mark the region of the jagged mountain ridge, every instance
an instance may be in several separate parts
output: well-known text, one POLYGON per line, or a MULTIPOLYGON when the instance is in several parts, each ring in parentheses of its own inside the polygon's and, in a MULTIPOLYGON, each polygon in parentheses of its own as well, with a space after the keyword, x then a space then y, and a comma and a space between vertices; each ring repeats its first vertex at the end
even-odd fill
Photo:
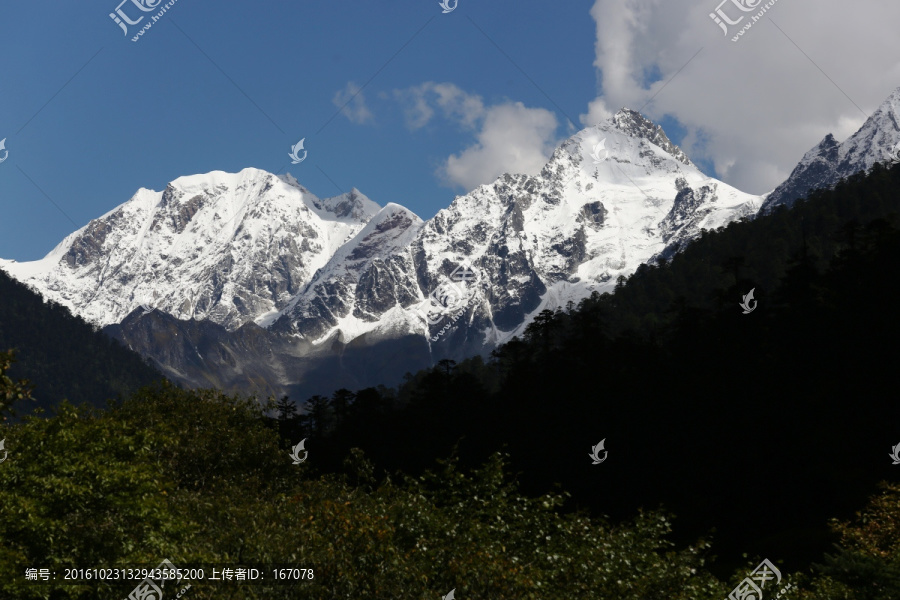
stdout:
POLYGON ((862 171, 868 171, 874 164, 900 161, 900 88, 897 88, 866 121, 860 129, 841 144, 829 133, 823 140, 804 155, 787 180, 780 185, 763 202, 762 212, 768 212, 781 205, 790 207, 799 199, 806 197, 811 190, 834 187, 841 179, 862 171))
POLYGON ((362 229, 380 207, 357 191, 322 201, 289 176, 280 177, 255 169, 246 169, 236 174, 218 172, 176 179, 161 192, 141 189, 128 201, 65 238, 44 260, 26 263, 0 261, 0 267, 90 322, 103 326, 120 322, 137 307, 156 308, 181 319, 207 319, 232 329, 283 308, 347 239, 362 229))
MULTIPOLYGON (((427 298, 460 264, 471 264, 478 272, 477 284, 466 290, 464 316, 452 328, 452 346, 459 355, 484 351, 520 332, 536 311, 577 301, 595 291, 611 291, 618 276, 629 274, 640 264, 659 254, 671 253, 703 228, 714 228, 757 211, 760 200, 704 175, 667 139, 661 129, 637 113, 625 109, 611 121, 583 131, 564 142, 538 176, 508 175, 455 199, 453 203, 424 224, 409 247, 378 267, 392 288, 408 291, 382 307, 377 320, 363 332, 351 313, 359 289, 346 289, 344 295, 336 297, 337 283, 324 276, 314 295, 321 305, 329 303, 329 309, 306 321, 305 316, 288 310, 272 328, 322 342, 321 322, 331 319, 328 333, 355 331, 381 339, 401 334, 424 335, 429 339, 446 327, 446 318, 430 325, 421 315, 437 307, 427 298), (692 204, 675 201, 679 194, 700 200, 692 204), (415 303, 409 297, 418 289, 415 303)), ((436 356, 445 354, 441 348, 431 348, 436 356)), ((445 335, 437 343, 447 345, 445 335)))
MULTIPOLYGON (((762 200, 704 175, 666 136, 661 128, 634 111, 623 109, 611 121, 583 130, 564 142, 537 176, 507 174, 456 199, 426 223, 396 203, 382 209, 358 192, 321 201, 290 176, 278 177, 252 168, 232 175, 219 172, 177 179, 162 192, 140 190, 131 200, 68 237, 41 262, 0 264, 15 276, 98 325, 115 325, 132 315, 115 334, 130 344, 129 331, 141 340, 134 345, 172 375, 189 382, 239 380, 244 362, 282 386, 294 383, 290 365, 299 357, 322 356, 352 347, 361 352, 382 342, 409 338, 433 360, 485 352, 521 332, 538 311, 613 289, 616 279, 655 257, 668 257, 701 231, 756 213, 762 200), (257 324, 274 339, 269 365, 230 354, 217 365, 205 361, 186 368, 187 354, 158 347, 173 335, 150 335, 136 324, 150 307, 184 320, 208 321, 231 332, 257 324), (462 265, 470 266, 474 276, 464 284, 447 286, 449 276, 462 265), (202 370, 227 368, 229 377, 204 377, 202 370), (454 301, 441 306, 430 297, 437 292, 454 301)), ((223 339, 222 330, 198 329, 187 322, 193 339, 223 339)))
POLYGON ((337 251, 328 263, 318 271, 313 279, 282 313, 274 329, 299 334, 306 339, 318 340, 342 326, 338 333, 342 340, 351 340, 367 330, 366 325, 375 322, 392 307, 409 305, 418 299, 421 294, 412 277, 407 276, 414 271, 414 263, 408 249, 424 223, 419 217, 400 205, 389 203, 355 236, 337 251))
MULTIPOLYGON (((316 283, 302 293, 300 301, 277 320, 272 329, 322 343, 332 336, 343 343, 363 334, 377 341, 403 335, 423 335, 432 342, 433 356, 460 355, 482 352, 520 332, 536 311, 612 289, 618 276, 627 274, 656 255, 669 256, 703 228, 715 228, 737 218, 755 214, 760 200, 703 175, 665 135, 661 128, 634 111, 623 109, 609 122, 583 131, 562 144, 538 176, 506 175, 461 197, 420 227, 410 245, 372 263, 354 277, 329 268, 316 275, 316 283), (461 263, 473 266, 479 273, 476 284, 465 291, 464 314, 440 340, 432 340, 459 308, 442 312, 428 297, 461 263), (421 315, 436 311, 431 324, 421 315), (370 286, 375 280, 384 282, 380 289, 370 286)), ((407 220, 400 229, 407 232, 414 224, 407 220)))

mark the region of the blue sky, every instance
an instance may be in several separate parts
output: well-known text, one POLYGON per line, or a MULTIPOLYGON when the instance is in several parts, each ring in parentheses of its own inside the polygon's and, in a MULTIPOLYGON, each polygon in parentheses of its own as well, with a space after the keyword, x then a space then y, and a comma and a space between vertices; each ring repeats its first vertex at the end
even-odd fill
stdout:
MULTIPOLYGON (((348 1, 240 2, 233 0, 179 0, 135 43, 108 17, 120 0, 93 0, 71 3, 6 3, 0 29, 7 56, 0 64, 0 132, 10 156, 0 167, 0 257, 27 260, 39 258, 70 232, 127 200, 140 186, 159 190, 178 176, 218 170, 236 171, 249 166, 290 173, 322 198, 356 187, 380 204, 397 201, 427 219, 465 189, 437 173, 444 161, 475 143, 478 131, 438 112, 426 125, 413 129, 408 122, 409 99, 396 92, 429 83, 451 83, 466 94, 482 97, 485 106, 521 102, 527 108, 545 108, 557 117, 556 138, 570 134, 565 113, 577 120, 598 90, 594 66, 595 26, 586 0, 549 5, 535 0, 460 1, 457 10, 443 15, 437 0, 396 2, 348 1), (337 114, 335 95, 367 84, 362 93, 366 113, 337 114), (289 147, 305 136, 308 159, 299 165, 289 165, 289 147)), ((128 2, 121 7, 132 20, 143 14, 128 2)))

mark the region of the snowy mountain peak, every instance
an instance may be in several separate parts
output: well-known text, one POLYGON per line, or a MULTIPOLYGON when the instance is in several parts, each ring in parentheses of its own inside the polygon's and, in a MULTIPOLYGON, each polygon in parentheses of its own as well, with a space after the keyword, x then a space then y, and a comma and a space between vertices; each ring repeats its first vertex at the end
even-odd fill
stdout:
POLYGON ((645 117, 639 112, 627 108, 623 108, 611 118, 611 122, 616 128, 630 136, 644 139, 658 146, 671 155, 680 162, 686 165, 692 165, 691 161, 682 150, 671 142, 661 127, 645 117))
POLYGON ((421 221, 421 219, 412 211, 403 206, 393 202, 389 202, 382 208, 379 211, 370 221, 370 223, 378 222, 390 216, 401 214, 405 215, 411 219, 421 221))
POLYGON ((423 223, 422 219, 405 207, 394 203, 389 203, 380 210, 353 239, 342 247, 335 255, 330 263, 334 263, 336 258, 339 262, 344 257, 351 261, 366 258, 370 258, 377 255, 385 257, 393 251, 403 248, 410 243, 423 223))
POLYGON ((299 188, 303 192, 309 192, 293 175, 289 173, 286 173, 277 177, 289 185, 299 188))
POLYGON ((834 147, 838 145, 837 141, 833 134, 829 133, 825 137, 822 141, 817 148, 820 149, 829 149, 834 147))
POLYGON ((315 206, 321 210, 325 210, 332 213, 339 218, 348 218, 360 222, 367 222, 382 208, 354 187, 350 192, 315 202, 315 206))
POLYGON ((900 88, 896 88, 866 121, 859 130, 841 144, 830 133, 817 145, 805 154, 788 179, 779 186, 767 197, 762 209, 766 213, 780 205, 791 206, 799 199, 807 196, 810 190, 833 187, 838 181, 861 171, 868 171, 877 163, 890 162, 896 155, 896 149, 900 143, 900 88))
POLYGON ((41 261, 2 264, 13 276, 40 290, 42 294, 100 326, 119 322, 138 307, 157 308, 180 319, 207 319, 231 329, 285 307, 342 245, 360 231, 381 208, 357 190, 321 201, 294 180, 249 167, 237 173, 214 172, 177 178, 161 192, 141 189, 128 201, 66 238, 57 248, 41 261))
POLYGON ((225 190, 251 190, 271 187, 282 181, 273 174, 252 167, 248 167, 236 173, 230 173, 219 171, 178 177, 167 185, 165 189, 180 192, 179 196, 185 195, 189 197, 195 194, 205 194, 213 198, 220 197, 225 190))
POLYGON ((889 107, 896 116, 900 110, 900 86, 891 93, 881 106, 880 109, 886 109, 889 107))

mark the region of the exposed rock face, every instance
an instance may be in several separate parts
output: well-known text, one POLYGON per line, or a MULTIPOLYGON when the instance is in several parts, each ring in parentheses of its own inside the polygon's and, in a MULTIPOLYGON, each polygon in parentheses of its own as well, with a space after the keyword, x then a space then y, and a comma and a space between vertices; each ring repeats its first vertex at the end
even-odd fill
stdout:
POLYGON ((645 139, 660 148, 680 162, 686 165, 693 165, 684 152, 671 142, 661 127, 646 118, 638 112, 624 108, 612 118, 616 128, 633 137, 645 139))
POLYGON ((579 222, 583 222, 593 229, 598 230, 602 228, 608 212, 600 201, 596 201, 582 206, 580 213, 578 217, 579 222))

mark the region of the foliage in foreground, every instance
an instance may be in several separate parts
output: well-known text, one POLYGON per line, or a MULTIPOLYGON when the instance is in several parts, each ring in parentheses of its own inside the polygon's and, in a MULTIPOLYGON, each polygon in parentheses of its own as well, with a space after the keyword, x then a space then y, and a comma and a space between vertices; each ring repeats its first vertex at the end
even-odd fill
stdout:
MULTIPOLYGON (((722 600, 759 560, 752 560, 724 584, 706 570, 707 541, 677 550, 669 540, 672 519, 663 512, 642 512, 623 524, 561 511, 568 494, 553 493, 534 498, 523 496, 507 472, 506 456, 495 453, 482 467, 464 473, 453 458, 418 478, 399 474, 377 483, 373 465, 356 449, 346 458, 345 475, 316 474, 316 447, 311 447, 308 462, 294 466, 272 420, 265 416, 274 406, 210 391, 183 391, 165 384, 146 389, 106 411, 64 403, 51 418, 28 417, 23 423, 1 427, 9 455, 0 472, 0 597, 26 599, 124 598, 136 584, 36 585, 25 582, 25 568, 47 568, 61 577, 67 567, 153 566, 168 557, 178 567, 247 564, 286 565, 314 569, 314 583, 293 587, 266 587, 193 581, 189 593, 191 598, 409 598, 439 598, 455 587, 459 598, 534 599, 609 598, 652 600, 722 600)), ((800 579, 785 572, 788 581, 802 583, 786 595, 801 600, 887 600, 900 597, 900 484, 887 484, 853 522, 832 522, 841 539, 837 552, 800 579)), ((14 384, 0 378, 0 392, 14 384)))
POLYGON ((881 493, 872 498, 866 508, 858 514, 854 522, 832 521, 832 529, 840 535, 840 543, 836 545, 836 552, 825 557, 823 564, 815 565, 816 576, 811 585, 812 591, 803 595, 802 600, 894 600, 900 597, 900 523, 900 483, 883 484, 881 493))
POLYGON ((0 351, 0 420, 6 420, 5 414, 9 413, 12 414, 12 404, 17 401, 30 400, 33 387, 29 381, 24 379, 15 381, 6 374, 16 360, 14 351, 0 351))
POLYGON ((631 599, 721 599, 727 589, 704 569, 705 542, 679 550, 666 540, 672 524, 665 514, 648 511, 621 525, 560 511, 565 494, 526 498, 517 491, 499 454, 471 474, 462 472, 452 460, 443 462, 439 471, 414 478, 401 475, 376 483, 371 464, 357 451, 347 458, 349 476, 315 475, 315 448, 307 462, 295 467, 262 409, 253 400, 227 397, 211 391, 187 392, 165 385, 144 391, 106 412, 64 404, 54 416, 5 427, 9 457, 0 469, 0 598, 124 598, 134 585, 35 586, 24 581, 26 567, 47 568, 61 575, 65 568, 156 564, 168 557, 175 565, 236 563, 287 564, 314 569, 316 583, 293 589, 193 583, 191 598, 439 598, 455 587, 458 598, 530 599, 600 597, 631 599))

